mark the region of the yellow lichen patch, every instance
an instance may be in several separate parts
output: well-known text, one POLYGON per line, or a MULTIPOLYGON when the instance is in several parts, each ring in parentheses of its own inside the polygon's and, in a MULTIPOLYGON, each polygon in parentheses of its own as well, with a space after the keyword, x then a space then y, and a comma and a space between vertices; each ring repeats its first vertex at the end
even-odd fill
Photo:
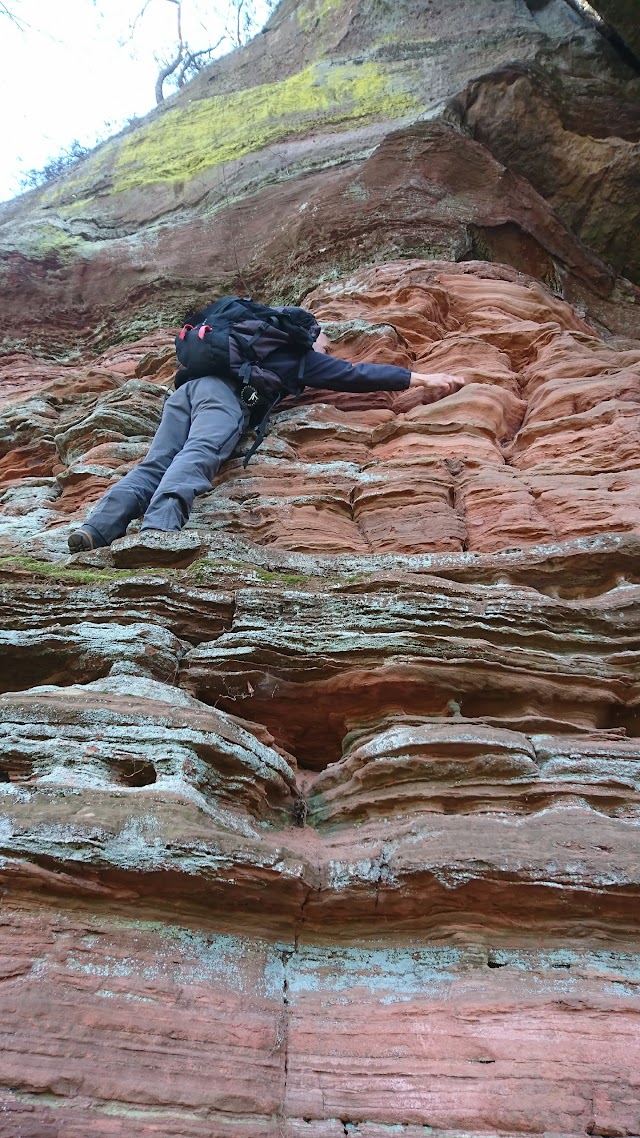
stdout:
POLYGON ((52 256, 62 260, 76 252, 83 243, 82 239, 67 233, 65 229, 48 222, 35 221, 26 229, 22 229, 19 233, 16 240, 16 246, 22 254, 36 260, 43 260, 52 256))
POLYGON ((92 200, 94 190, 100 185, 103 190, 110 185, 110 174, 118 148, 117 140, 109 140, 75 165, 64 175, 43 188, 41 200, 43 206, 62 206, 73 207, 92 200))
POLYGON ((185 107, 177 107, 126 139, 118 155, 113 189, 122 191, 153 183, 191 179, 202 171, 260 149, 269 143, 323 125, 374 118, 379 114, 391 119, 418 108, 418 102, 394 77, 391 71, 373 63, 337 65, 318 63, 281 82, 261 85, 227 95, 194 101, 185 107))
POLYGON ((81 198, 76 198, 72 201, 66 202, 58 206, 58 211, 62 216, 72 218, 78 216, 82 216, 92 209, 95 199, 91 197, 83 197, 81 198))

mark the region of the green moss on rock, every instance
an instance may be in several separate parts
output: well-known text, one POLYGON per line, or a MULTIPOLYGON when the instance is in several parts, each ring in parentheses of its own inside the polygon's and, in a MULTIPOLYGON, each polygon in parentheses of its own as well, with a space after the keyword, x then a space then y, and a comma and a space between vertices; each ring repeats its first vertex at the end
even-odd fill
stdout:
MULTIPOLYGON (((124 569, 120 570, 109 568, 102 569, 60 564, 59 562, 42 561, 32 557, 6 556, 0 558, 0 573, 10 573, 18 571, 28 572, 38 576, 68 584, 88 584, 104 582, 131 577, 135 574, 135 570, 124 569)), ((147 575, 150 570, 144 570, 147 575)), ((167 572, 163 570, 163 575, 167 572)))
POLYGON ((82 238, 70 234, 61 226, 53 224, 47 221, 35 221, 29 225, 28 229, 24 227, 18 231, 14 240, 15 246, 24 256, 34 260, 45 260, 53 257, 60 262, 67 260, 85 244, 82 238))

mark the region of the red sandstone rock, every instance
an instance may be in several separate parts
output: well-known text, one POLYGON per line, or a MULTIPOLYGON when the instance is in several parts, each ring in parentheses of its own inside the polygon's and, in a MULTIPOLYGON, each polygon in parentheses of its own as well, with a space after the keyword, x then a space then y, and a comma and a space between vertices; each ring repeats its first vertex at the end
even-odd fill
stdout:
POLYGON ((638 650, 640 559, 637 453, 640 347, 601 339, 568 305, 507 266, 408 261, 373 268, 318 288, 308 301, 336 334, 336 349, 356 360, 368 354, 465 376, 468 385, 447 401, 425 405, 402 393, 370 397, 312 392, 276 415, 267 442, 245 471, 238 456, 227 464, 177 540, 131 534, 111 550, 66 558, 66 536, 101 490, 143 454, 160 414, 170 330, 55 374, 19 361, 0 426, 9 477, 2 490, 4 658, 0 682, 0 868, 4 916, 0 926, 0 1134, 50 1138, 283 1138, 386 1138, 399 1129, 410 1138, 436 1128, 447 1138, 632 1134, 639 1129, 637 1035, 640 772, 638 650))
POLYGON ((640 210, 633 186, 640 142, 640 104, 632 92, 628 98, 621 90, 617 98, 605 85, 598 94, 584 77, 556 83, 539 70, 515 65, 492 73, 471 84, 457 100, 464 125, 505 165, 527 179, 548 200, 570 229, 626 277, 637 280, 640 271, 635 240, 629 241, 629 234, 637 230, 640 210), (507 124, 527 120, 529 130, 505 129, 507 124), (614 119, 617 129, 610 129, 614 119))
MULTIPOLYGON (((333 317, 342 303, 347 317, 368 327, 389 326, 402 306, 396 297, 410 298, 401 334, 420 368, 465 375, 469 385, 445 403, 423 406, 402 394, 366 397, 331 394, 324 406, 314 394, 282 414, 265 447, 241 476, 232 463, 220 476, 218 495, 197 512, 193 521, 298 552, 434 551, 466 548, 491 551, 613 529, 638 531, 634 483, 610 477, 637 464, 640 349, 618 350, 594 339, 566 305, 544 293, 537 285, 498 277, 494 268, 471 265, 453 273, 428 264, 406 266, 367 271, 361 279, 309 298, 321 318, 333 317), (556 499, 553 478, 573 479, 575 491, 556 499), (432 347, 425 349, 421 312, 429 313, 432 347), (419 492, 405 464, 418 461, 421 472, 419 492), (383 480, 390 509, 373 489, 383 480), (583 522, 575 511, 581 499, 587 512, 583 522), (317 528, 318 513, 324 514, 327 525, 317 528), (333 464, 321 474, 316 464, 333 464)), ((157 422, 162 396, 160 385, 90 369, 73 371, 48 386, 48 402, 28 396, 6 420, 7 443, 29 437, 29 451, 12 450, 5 460, 13 484, 18 476, 56 473, 62 494, 47 504, 32 551, 64 547, 64 531, 56 531, 56 514, 81 521, 88 505, 143 454, 157 422)), ((345 332, 336 347, 359 359, 365 349, 361 331, 345 332)), ((15 516, 13 488, 6 498, 9 516, 15 516)), ((137 365, 135 348, 131 353, 131 376, 137 365)), ((4 526, 8 540, 15 525, 4 526)))
MULTIPOLYGON (((314 0, 283 0, 265 34, 200 75, 189 87, 48 187, 0 208, 0 259, 3 332, 10 350, 29 348, 67 358, 70 349, 101 350, 149 328, 180 321, 185 311, 214 292, 239 290, 295 301, 318 281, 401 257, 485 258, 531 274, 551 284, 608 330, 635 335, 638 292, 623 274, 637 280, 638 101, 633 67, 610 50, 598 33, 562 0, 532 5, 520 0, 461 0, 438 7, 402 0, 389 7, 339 0, 324 8, 314 0), (40 325, 44 305, 48 320, 46 337, 40 325), (221 151, 219 123, 228 123, 221 151)), ((138 358, 144 376, 152 365, 164 376, 166 361, 151 342, 138 358)), ((429 339, 429 318, 421 328, 429 339)))

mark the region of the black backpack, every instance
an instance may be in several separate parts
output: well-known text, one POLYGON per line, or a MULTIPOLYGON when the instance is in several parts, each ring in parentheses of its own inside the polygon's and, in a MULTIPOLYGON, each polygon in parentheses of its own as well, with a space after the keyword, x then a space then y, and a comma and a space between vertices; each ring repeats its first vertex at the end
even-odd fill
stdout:
MULTIPOLYGON (((321 330, 314 316, 301 307, 270 307, 246 298, 230 296, 222 298, 198 312, 190 316, 176 339, 176 351, 181 367, 174 378, 176 388, 189 379, 211 375, 240 380, 243 387, 254 386, 258 395, 274 396, 277 388, 284 386, 278 376, 260 366, 274 349, 285 347, 300 355, 303 366, 305 353, 310 350, 321 330)), ((247 394, 243 399, 250 407, 256 400, 247 394)))
POLYGON ((240 386, 239 398, 250 409, 252 425, 256 425, 256 441, 244 459, 244 466, 263 440, 269 416, 276 404, 288 394, 299 395, 302 389, 306 353, 311 349, 321 330, 314 316, 301 307, 270 307, 246 298, 224 297, 189 317, 175 341, 177 357, 181 366, 175 376, 175 388, 192 379, 211 376, 236 380, 240 386), (285 348, 300 358, 296 386, 288 386, 275 372, 264 366, 266 358, 277 348, 285 348))

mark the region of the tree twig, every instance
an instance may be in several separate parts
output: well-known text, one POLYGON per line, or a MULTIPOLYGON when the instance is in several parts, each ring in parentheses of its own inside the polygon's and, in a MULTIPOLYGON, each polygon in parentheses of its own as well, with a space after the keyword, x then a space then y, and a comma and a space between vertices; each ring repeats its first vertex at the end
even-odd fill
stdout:
POLYGON ((197 72, 198 68, 195 65, 197 60, 203 56, 209 55, 215 51, 225 39, 225 36, 221 36, 217 42, 209 47, 193 52, 189 49, 183 60, 177 79, 177 84, 179 88, 183 87, 186 81, 188 71, 193 66, 197 72))
POLYGON ((15 14, 4 0, 0 0, 0 15, 4 15, 9 19, 22 31, 29 27, 30 25, 20 17, 15 14))

